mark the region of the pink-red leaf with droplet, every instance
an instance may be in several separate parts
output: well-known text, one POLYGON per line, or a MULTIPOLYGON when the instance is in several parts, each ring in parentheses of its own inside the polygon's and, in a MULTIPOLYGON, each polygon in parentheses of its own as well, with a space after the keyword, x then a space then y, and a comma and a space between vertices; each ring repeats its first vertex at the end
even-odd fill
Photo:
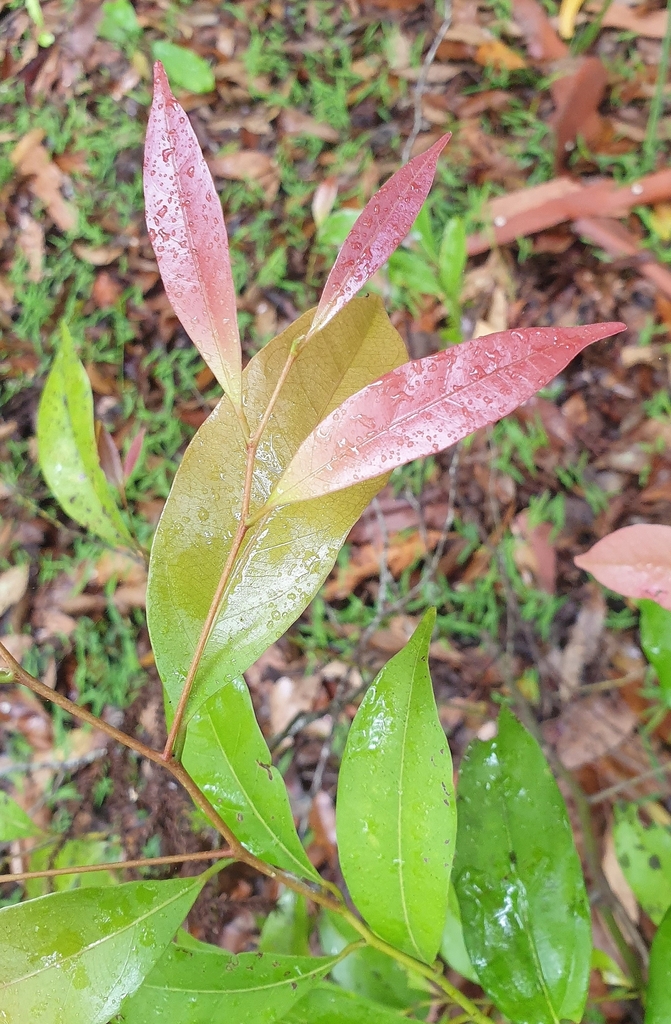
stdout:
POLYGON ((341 404, 304 440, 271 495, 267 507, 315 498, 383 474, 401 465, 447 448, 472 432, 507 415, 555 377, 583 347, 626 329, 620 322, 569 328, 520 329, 493 334, 405 364, 364 388, 341 404))
POLYGON ((618 593, 632 598, 653 600, 665 608, 671 611, 671 526, 651 524, 636 524, 618 530, 604 537, 584 554, 574 559, 576 565, 591 574, 603 585, 618 593))
POLYGON ((224 390, 238 408, 241 402, 241 353, 227 236, 221 205, 195 134, 186 114, 172 94, 162 65, 158 61, 154 67, 154 96, 147 127, 144 164, 144 185, 147 225, 168 299, 186 331, 224 390))
POLYGON ((321 329, 352 299, 395 250, 410 230, 429 192, 435 173, 438 158, 451 136, 448 132, 425 152, 415 157, 395 173, 369 201, 344 242, 328 278, 308 336, 321 329))

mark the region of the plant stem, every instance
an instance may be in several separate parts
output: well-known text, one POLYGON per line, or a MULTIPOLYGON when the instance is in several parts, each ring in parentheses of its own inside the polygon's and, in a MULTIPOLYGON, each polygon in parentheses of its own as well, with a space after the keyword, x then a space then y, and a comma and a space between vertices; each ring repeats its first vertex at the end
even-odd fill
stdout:
POLYGON ((645 137, 642 145, 644 174, 654 169, 658 147, 657 130, 664 103, 664 95, 671 51, 671 0, 667 1, 667 22, 661 50, 654 95, 651 102, 645 137))
POLYGON ((184 854, 170 855, 152 858, 145 858, 92 865, 84 865, 7 874, 0 875, 0 883, 23 881, 38 878, 50 878, 64 875, 90 873, 111 870, 115 871, 180 863, 194 861, 219 860, 225 858, 231 859, 231 850, 215 850, 184 854))
POLYGON ((247 440, 245 474, 239 521, 222 572, 199 637, 178 703, 162 756, 167 761, 172 757, 176 742, 179 735, 196 674, 218 614, 223 596, 245 536, 251 524, 248 522, 251 499, 254 466, 259 443, 287 377, 296 358, 296 346, 292 345, 267 406, 256 430, 247 440))

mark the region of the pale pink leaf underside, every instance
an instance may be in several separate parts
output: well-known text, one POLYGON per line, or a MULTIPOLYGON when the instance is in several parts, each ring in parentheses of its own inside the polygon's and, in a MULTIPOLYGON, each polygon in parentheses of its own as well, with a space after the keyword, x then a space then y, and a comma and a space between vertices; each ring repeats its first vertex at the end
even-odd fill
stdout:
POLYGON ((227 236, 221 204, 195 134, 186 114, 172 94, 162 65, 158 62, 154 65, 154 94, 145 141, 144 182, 147 226, 168 299, 186 331, 222 387, 237 406, 241 400, 241 353, 227 236))
POLYGON ((422 154, 415 157, 397 171, 370 200, 353 226, 340 251, 325 285, 309 334, 321 329, 349 302, 391 255, 409 232, 427 196, 434 178, 438 157, 451 137, 449 132, 422 154))
POLYGON ((618 530, 604 537, 585 553, 574 559, 576 566, 589 572, 603 585, 625 596, 639 599, 648 598, 671 610, 671 526, 651 524, 636 524, 618 530))
POLYGON ((268 500, 271 507, 324 495, 375 477, 415 459, 439 452, 475 431, 507 415, 555 377, 583 347, 626 329, 620 322, 569 328, 520 329, 493 334, 405 364, 357 392, 329 415, 301 445, 268 500))

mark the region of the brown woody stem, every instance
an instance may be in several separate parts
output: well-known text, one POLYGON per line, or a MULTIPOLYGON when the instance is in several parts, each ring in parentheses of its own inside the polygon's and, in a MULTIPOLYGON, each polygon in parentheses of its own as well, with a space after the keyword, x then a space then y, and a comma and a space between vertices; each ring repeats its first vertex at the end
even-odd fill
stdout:
POLYGON ((73 874, 79 874, 113 870, 114 871, 174 864, 193 861, 219 860, 225 858, 231 858, 231 850, 200 851, 198 853, 169 855, 152 858, 144 858, 93 865, 85 865, 6 874, 0 875, 0 883, 23 881, 38 878, 49 878, 73 874))
POLYGON ((259 443, 272 413, 283 385, 296 358, 293 346, 289 352, 272 394, 257 428, 247 441, 245 475, 239 522, 225 563, 200 634, 187 674, 174 717, 162 755, 167 762, 172 756, 181 728, 196 674, 220 608, 221 602, 239 552, 250 525, 248 521, 252 490, 254 465, 259 443))

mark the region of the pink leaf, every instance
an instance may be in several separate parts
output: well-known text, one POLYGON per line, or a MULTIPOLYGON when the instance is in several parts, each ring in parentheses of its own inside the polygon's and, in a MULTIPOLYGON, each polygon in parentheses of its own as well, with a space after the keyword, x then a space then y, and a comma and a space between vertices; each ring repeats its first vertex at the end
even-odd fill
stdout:
POLYGON ((123 475, 125 482, 130 478, 136 466, 142 451, 144 439, 146 432, 145 428, 141 428, 131 443, 123 463, 123 475))
POLYGON ((645 598, 653 600, 665 608, 671 611, 671 527, 663 525, 637 524, 617 530, 596 543, 588 552, 574 559, 576 565, 591 574, 603 585, 625 596, 640 599, 645 598))
POLYGON ((220 202, 196 137, 185 112, 172 95, 163 67, 158 61, 154 66, 154 94, 145 141, 144 186, 148 230, 168 298, 179 319, 218 381, 237 407, 241 405, 241 353, 227 235, 220 202))
POLYGON ((395 250, 410 230, 429 192, 434 176, 438 158, 451 136, 448 132, 425 152, 412 159, 391 177, 369 201, 344 242, 328 278, 308 336, 321 329, 350 301, 395 250))
POLYGON ((342 403, 304 440, 274 490, 265 508, 313 498, 374 478, 415 459, 439 452, 480 428, 508 414, 556 376, 583 347, 626 329, 622 323, 606 323, 573 328, 522 329, 492 334, 406 364, 370 384, 342 403))

